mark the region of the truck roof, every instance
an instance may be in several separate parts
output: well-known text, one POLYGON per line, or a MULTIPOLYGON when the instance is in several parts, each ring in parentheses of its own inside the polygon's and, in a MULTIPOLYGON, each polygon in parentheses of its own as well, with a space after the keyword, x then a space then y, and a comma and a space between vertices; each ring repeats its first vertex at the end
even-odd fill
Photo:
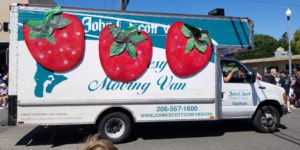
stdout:
MULTIPOLYGON (((150 37, 155 36, 159 36, 162 38, 158 41, 165 40, 166 32, 172 23, 176 21, 183 21, 189 24, 192 24, 204 30, 207 30, 209 34, 212 39, 213 44, 218 48, 219 53, 223 54, 234 53, 242 51, 253 50, 254 46, 254 39, 253 24, 252 20, 246 17, 213 16, 205 15, 180 14, 166 13, 147 12, 127 11, 110 10, 98 9, 84 8, 68 7, 62 6, 63 11, 69 13, 76 15, 79 19, 83 19, 85 17, 89 17, 93 20, 110 20, 112 23, 117 22, 122 22, 121 30, 124 25, 122 24, 133 24, 145 26, 149 25, 149 28, 157 28, 157 33, 153 34, 149 33, 150 37)), ((28 15, 34 11, 47 11, 55 6, 35 5, 18 5, 17 7, 24 12, 29 13, 28 15)), ((89 37, 87 38, 95 38, 95 41, 99 35, 100 31, 91 32, 86 32, 89 37)), ((153 45, 159 47, 163 48, 164 45, 153 42, 153 45)), ((104 22, 97 22, 100 24, 104 22)), ((81 21, 84 23, 84 20, 81 21)))

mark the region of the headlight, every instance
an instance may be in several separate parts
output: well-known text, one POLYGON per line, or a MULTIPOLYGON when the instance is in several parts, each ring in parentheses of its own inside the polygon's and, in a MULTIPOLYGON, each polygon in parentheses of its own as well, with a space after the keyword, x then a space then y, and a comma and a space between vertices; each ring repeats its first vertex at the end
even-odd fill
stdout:
POLYGON ((283 93, 283 98, 285 103, 287 102, 287 98, 286 100, 287 96, 286 93, 283 93))

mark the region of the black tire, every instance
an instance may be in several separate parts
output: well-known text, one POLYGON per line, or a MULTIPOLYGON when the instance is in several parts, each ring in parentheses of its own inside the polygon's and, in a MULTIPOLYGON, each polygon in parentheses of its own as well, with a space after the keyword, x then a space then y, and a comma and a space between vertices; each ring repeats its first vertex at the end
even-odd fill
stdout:
POLYGON ((270 133, 276 131, 280 124, 280 115, 278 111, 275 107, 271 106, 262 106, 257 112, 253 119, 253 124, 256 129, 260 132, 266 133, 270 133))
POLYGON ((98 132, 99 132, 101 137, 107 139, 111 140, 114 143, 120 143, 125 141, 129 136, 131 132, 131 122, 129 118, 126 114, 119 112, 114 112, 106 115, 100 120, 98 128, 98 132))

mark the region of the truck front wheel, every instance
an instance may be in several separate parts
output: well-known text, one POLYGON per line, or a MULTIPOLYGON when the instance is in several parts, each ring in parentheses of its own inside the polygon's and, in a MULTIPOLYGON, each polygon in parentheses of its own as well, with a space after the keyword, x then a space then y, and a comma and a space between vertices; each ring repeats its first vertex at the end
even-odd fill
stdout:
POLYGON ((259 131, 264 133, 268 133, 273 132, 279 127, 280 123, 280 115, 278 111, 275 107, 271 106, 262 106, 257 112, 254 118, 253 119, 253 123, 255 128, 259 131))
POLYGON ((107 139, 111 140, 114 143, 119 143, 123 142, 129 137, 131 130, 131 122, 129 118, 126 114, 119 112, 112 112, 114 113, 110 113, 103 117, 99 124, 98 128, 98 132, 99 132, 101 137, 107 139))

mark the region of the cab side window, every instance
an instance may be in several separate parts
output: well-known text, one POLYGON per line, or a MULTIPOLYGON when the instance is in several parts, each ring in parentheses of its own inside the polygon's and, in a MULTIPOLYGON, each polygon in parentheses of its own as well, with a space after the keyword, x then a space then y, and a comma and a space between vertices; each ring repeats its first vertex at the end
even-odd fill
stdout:
POLYGON ((223 78, 225 83, 245 83, 247 82, 246 75, 246 70, 236 62, 232 61, 222 61, 221 64, 222 68, 223 78))

